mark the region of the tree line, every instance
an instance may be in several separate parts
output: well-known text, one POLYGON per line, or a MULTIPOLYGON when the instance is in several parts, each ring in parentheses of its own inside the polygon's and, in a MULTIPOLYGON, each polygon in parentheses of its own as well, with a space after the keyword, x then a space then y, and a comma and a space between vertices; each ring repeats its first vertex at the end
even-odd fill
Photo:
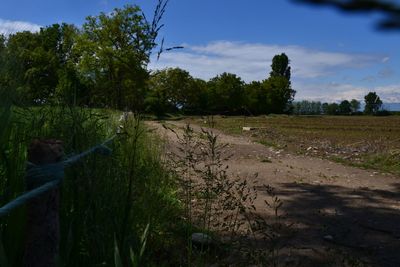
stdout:
POLYGON ((237 75, 230 73, 223 73, 212 78, 208 81, 192 77, 189 72, 178 68, 172 68, 156 71, 150 75, 148 93, 146 100, 147 111, 160 115, 167 113, 181 112, 187 114, 250 114, 291 113, 291 105, 296 91, 292 89, 290 81, 290 69, 288 57, 283 53, 274 57, 272 61, 271 70, 269 77, 262 81, 254 81, 250 83, 246 83, 237 75))
POLYGON ((142 112, 151 112, 160 115, 170 112, 180 112, 193 114, 212 113, 236 114, 246 112, 257 114, 266 113, 289 113, 295 92, 291 87, 289 59, 285 54, 276 55, 273 60, 270 74, 264 81, 247 84, 237 75, 230 73, 223 73, 207 81, 194 78, 186 71, 178 68, 149 72, 148 65, 151 55, 157 45, 156 41, 159 29, 163 26, 160 21, 165 9, 165 1, 159 1, 153 20, 149 21, 138 6, 130 5, 107 14, 103 13, 97 16, 89 16, 81 28, 71 24, 55 24, 42 28, 37 32, 20 32, 6 36, 0 35, 0 90, 9 92, 17 103, 29 105, 59 104, 126 109, 142 112))
POLYGON ((365 110, 361 111, 361 102, 355 99, 350 100, 344 100, 339 103, 323 103, 319 101, 309 101, 305 100, 293 103, 293 114, 300 115, 319 115, 323 114, 328 115, 359 115, 363 114, 370 115, 387 115, 390 113, 388 111, 381 109, 383 103, 378 95, 374 92, 370 92, 364 96, 364 109, 365 110))
MULTIPOLYGON (((16 103, 27 105, 59 104, 106 108, 152 113, 159 116, 169 113, 198 114, 244 114, 248 115, 271 114, 348 114, 358 112, 360 104, 355 100, 339 103, 324 103, 304 101, 293 103, 296 91, 292 87, 290 61, 285 53, 274 55, 269 73, 264 80, 247 83, 235 74, 226 72, 216 76, 207 81, 193 77, 185 70, 178 68, 171 68, 153 71, 147 69, 152 53, 157 46, 158 31, 162 28, 161 20, 167 1, 159 0, 152 21, 148 20, 139 7, 135 5, 128 5, 123 8, 117 8, 109 14, 101 13, 97 16, 89 16, 81 28, 71 24, 55 24, 42 28, 37 32, 20 32, 6 36, 0 35, 0 94, 6 92, 14 97, 16 103)), ((366 113, 371 114, 378 112, 381 104, 375 94, 370 98, 377 103, 366 106, 366 113)), ((159 53, 166 50, 161 45, 159 53)))

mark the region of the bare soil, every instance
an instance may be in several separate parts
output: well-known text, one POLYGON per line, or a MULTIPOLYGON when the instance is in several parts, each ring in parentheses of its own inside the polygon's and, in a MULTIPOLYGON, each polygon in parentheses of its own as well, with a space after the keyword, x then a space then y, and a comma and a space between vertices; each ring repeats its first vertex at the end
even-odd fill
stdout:
MULTIPOLYGON (((258 185, 267 184, 275 188, 276 195, 282 200, 283 205, 280 209, 285 216, 286 223, 291 226, 295 233, 286 239, 286 257, 281 263, 285 266, 400 266, 400 176, 347 166, 324 159, 305 155, 295 155, 278 149, 265 146, 255 142, 248 137, 227 135, 217 130, 212 130, 219 134, 219 141, 228 145, 227 152, 233 156, 226 162, 230 173, 244 177, 252 177, 256 172, 258 185)), ((166 138, 168 144, 167 149, 174 150, 178 139, 175 134, 165 129, 157 122, 147 122, 152 127, 158 129, 159 133, 166 138)), ((268 196, 260 186, 256 207, 261 209, 265 206, 264 201, 268 196)), ((184 126, 183 122, 169 122, 178 129, 184 126)), ((202 131, 199 126, 192 126, 198 132, 202 131)))

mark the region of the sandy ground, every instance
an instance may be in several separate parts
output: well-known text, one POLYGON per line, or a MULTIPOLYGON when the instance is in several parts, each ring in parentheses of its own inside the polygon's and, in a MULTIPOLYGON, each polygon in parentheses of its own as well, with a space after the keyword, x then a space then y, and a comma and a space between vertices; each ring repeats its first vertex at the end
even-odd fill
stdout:
MULTIPOLYGON (((230 172, 245 177, 252 177, 256 172, 258 184, 268 184, 275 188, 277 196, 283 201, 281 212, 294 230, 294 235, 289 238, 286 244, 295 260, 288 262, 287 266, 330 266, 326 257, 330 253, 336 257, 339 250, 346 262, 356 258, 356 264, 347 266, 355 266, 360 262, 367 266, 400 266, 400 177, 388 174, 346 166, 323 159, 307 156, 289 154, 282 150, 278 150, 256 143, 245 137, 228 135, 216 130, 213 131, 219 135, 219 141, 228 145, 227 151, 233 156, 227 161, 230 172)), ((159 133, 167 139, 169 149, 175 149, 177 138, 175 134, 163 128, 159 122, 149 122, 149 126, 158 129, 159 133)), ((256 203, 257 208, 262 208, 267 195, 260 186, 259 196, 256 203)), ((179 129, 184 126, 184 122, 168 122, 179 129)), ((335 259, 339 262, 336 266, 346 266, 342 259, 335 259)), ((200 132, 200 127, 194 126, 195 131, 200 132)))

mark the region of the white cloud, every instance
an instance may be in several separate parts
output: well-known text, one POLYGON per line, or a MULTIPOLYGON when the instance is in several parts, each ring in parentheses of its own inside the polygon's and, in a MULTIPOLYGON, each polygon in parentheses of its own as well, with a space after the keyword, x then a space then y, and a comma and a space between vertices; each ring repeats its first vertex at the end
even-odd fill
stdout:
POLYGON ((389 57, 385 57, 383 58, 382 59, 382 63, 385 63, 389 61, 391 59, 389 57))
POLYGON ((0 19, 0 34, 7 35, 22 31, 27 31, 36 32, 40 30, 41 26, 33 23, 21 21, 12 21, 8 20, 0 19))
POLYGON ((213 77, 223 72, 231 72, 237 74, 246 81, 261 80, 266 78, 269 72, 272 59, 275 54, 286 53, 291 61, 293 78, 307 79, 325 76, 332 74, 339 70, 349 68, 362 68, 373 64, 377 64, 388 60, 379 55, 356 54, 333 52, 320 51, 294 45, 284 46, 265 44, 235 42, 223 41, 219 41, 200 46, 184 45, 185 49, 171 52, 163 54, 158 62, 154 62, 149 66, 154 69, 158 69, 168 67, 180 67, 189 71, 193 76, 205 79, 213 77))

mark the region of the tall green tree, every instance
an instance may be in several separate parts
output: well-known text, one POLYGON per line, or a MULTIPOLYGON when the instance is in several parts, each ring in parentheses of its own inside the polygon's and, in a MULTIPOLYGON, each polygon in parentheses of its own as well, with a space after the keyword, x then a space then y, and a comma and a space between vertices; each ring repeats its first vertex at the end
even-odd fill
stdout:
POLYGON ((290 81, 291 75, 291 68, 289 65, 289 60, 288 56, 284 53, 283 53, 279 55, 275 55, 272 60, 271 70, 270 75, 270 77, 284 77, 289 81, 290 81))
POLYGON ((269 112, 274 113, 289 113, 291 110, 293 101, 296 91, 292 89, 290 80, 291 74, 291 69, 289 65, 289 59, 283 52, 282 54, 274 56, 272 61, 271 68, 270 77, 262 83, 266 89, 268 93, 269 107, 269 112))
POLYGON ((288 113, 291 111, 291 105, 294 98, 295 91, 291 87, 291 82, 285 78, 287 77, 281 76, 277 76, 275 77, 271 77, 263 82, 263 86, 267 92, 268 106, 267 113, 273 113, 277 114, 288 113))
POLYGON ((376 93, 377 92, 370 92, 364 97, 365 101, 365 104, 364 113, 369 115, 376 114, 380 109, 382 105, 382 102, 380 98, 376 93))
POLYGON ((107 14, 103 13, 97 16, 88 17, 83 27, 82 33, 78 41, 77 48, 81 57, 79 64, 81 74, 85 77, 87 81, 93 88, 94 102, 99 102, 109 106, 121 109, 129 108, 135 110, 142 110, 146 91, 146 82, 149 76, 147 68, 152 50, 157 46, 155 42, 161 25, 159 25, 160 21, 165 9, 164 0, 159 0, 159 4, 157 8, 152 22, 148 21, 139 7, 135 5, 128 5, 121 9, 117 8, 112 12, 107 14))

